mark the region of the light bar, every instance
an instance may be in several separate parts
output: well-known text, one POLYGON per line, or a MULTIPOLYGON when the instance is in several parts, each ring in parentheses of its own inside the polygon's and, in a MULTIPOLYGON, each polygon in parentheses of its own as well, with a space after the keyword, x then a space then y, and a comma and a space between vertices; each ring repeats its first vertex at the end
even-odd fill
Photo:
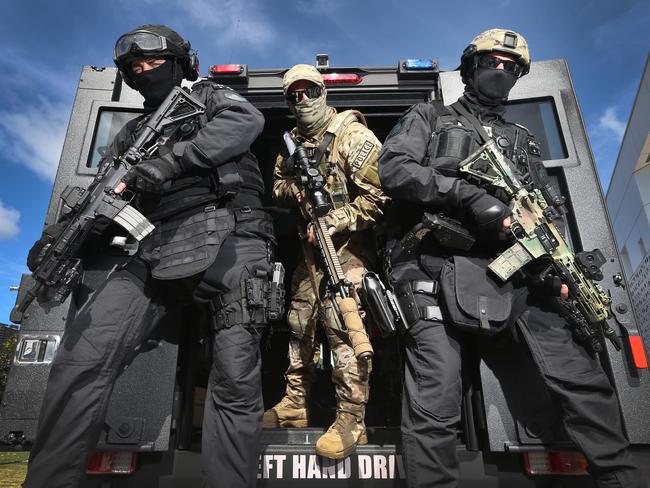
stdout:
POLYGON ((237 64, 223 64, 221 65, 212 65, 209 69, 209 75, 213 76, 218 75, 231 74, 239 74, 245 71, 245 65, 237 64))
POLYGON ((126 451, 98 451, 94 453, 87 466, 86 473, 90 475, 104 475, 108 474, 125 475, 130 475, 136 472, 136 452, 126 451))
POLYGON ((355 73, 327 73, 322 75, 325 85, 340 84, 357 84, 362 81, 362 77, 355 73))
POLYGON ((648 368, 648 362, 643 341, 641 336, 637 336, 629 335, 629 341, 634 362, 637 369, 644 369, 648 368))
POLYGON ((584 456, 578 452, 530 452, 523 454, 526 473, 531 476, 538 475, 588 475, 587 469, 588 463, 584 456))
POLYGON ((434 68, 435 64, 433 60, 429 59, 408 59, 404 61, 403 60, 402 65, 405 70, 430 70, 434 68))

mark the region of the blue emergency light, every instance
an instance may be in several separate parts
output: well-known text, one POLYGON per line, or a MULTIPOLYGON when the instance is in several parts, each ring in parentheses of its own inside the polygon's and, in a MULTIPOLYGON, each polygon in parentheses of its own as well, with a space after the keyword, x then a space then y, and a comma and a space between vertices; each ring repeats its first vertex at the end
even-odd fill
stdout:
POLYGON ((434 68, 435 64, 433 60, 429 59, 408 59, 403 62, 403 68, 407 70, 430 70, 434 68))

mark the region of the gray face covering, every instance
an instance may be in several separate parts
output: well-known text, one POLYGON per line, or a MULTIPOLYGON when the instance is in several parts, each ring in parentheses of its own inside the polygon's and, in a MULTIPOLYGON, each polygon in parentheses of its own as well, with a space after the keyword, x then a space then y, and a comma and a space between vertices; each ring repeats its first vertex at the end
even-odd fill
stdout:
POLYGON ((309 138, 315 135, 328 123, 331 110, 326 104, 326 94, 324 90, 320 97, 304 100, 297 104, 291 104, 289 108, 297 120, 298 131, 302 135, 309 138))

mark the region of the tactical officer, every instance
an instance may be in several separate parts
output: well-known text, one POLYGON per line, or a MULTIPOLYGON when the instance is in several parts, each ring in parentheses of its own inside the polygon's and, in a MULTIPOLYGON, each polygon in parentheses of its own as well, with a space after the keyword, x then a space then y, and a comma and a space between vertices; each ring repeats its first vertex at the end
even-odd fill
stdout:
POLYGON ((572 332, 556 306, 567 293, 566 285, 555 275, 536 280, 536 267, 528 268, 529 280, 510 280, 505 286, 496 282, 485 268, 498 252, 509 246, 505 234, 510 224, 508 205, 497 196, 461 177, 458 164, 492 137, 526 183, 543 191, 558 217, 563 211, 561 197, 552 191, 540 155, 539 145, 525 127, 504 121, 504 103, 518 78, 529 72, 530 60, 527 43, 521 35, 504 29, 491 29, 474 38, 461 57, 461 73, 466 93, 450 107, 436 101, 414 105, 401 119, 386 140, 379 158, 379 172, 383 190, 394 199, 399 219, 392 219, 389 247, 393 283, 409 326, 405 335, 405 371, 401 430, 408 484, 413 487, 452 487, 458 485, 459 465, 456 450, 457 425, 460 420, 461 386, 461 344, 473 334, 482 334, 481 347, 495 346, 497 341, 515 340, 525 344, 550 394, 563 411, 563 423, 570 438, 586 456, 591 473, 601 487, 645 487, 638 470, 631 461, 626 437, 623 433, 616 395, 597 358, 588 348, 572 339, 572 332), (456 219, 472 231, 477 242, 467 251, 442 247, 430 233, 414 251, 407 249, 404 237, 427 211, 456 219), (462 322, 456 318, 462 314, 473 319, 462 322))
MULTIPOLYGON (((194 84, 191 96, 206 106, 206 114, 165 134, 166 142, 153 157, 134 166, 115 190, 136 192, 135 206, 157 227, 134 255, 121 257, 116 270, 110 273, 69 322, 52 366, 24 487, 71 487, 79 485, 89 458, 102 433, 107 405, 116 377, 133 358, 139 346, 158 322, 186 302, 205 308, 212 334, 212 363, 205 405, 202 441, 204 486, 255 486, 263 409, 259 345, 260 332, 266 325, 270 306, 265 300, 269 285, 273 233, 272 220, 260 209, 263 184, 257 161, 248 149, 263 128, 264 118, 248 101, 229 88, 206 80, 194 84), (249 295, 251 290, 257 295, 255 301, 249 295)), ((129 122, 116 136, 101 164, 124 152, 134 141, 151 113, 184 78, 192 81, 198 78, 198 61, 187 40, 164 25, 143 25, 121 36, 114 47, 114 60, 125 83, 143 95, 145 114, 129 122)), ((109 224, 84 260, 87 271, 100 271, 108 247, 104 245, 123 230, 109 224)), ((45 235, 30 254, 30 267, 37 265, 38 248, 49 238, 45 235)))
MULTIPOLYGON (((298 124, 291 134, 297 144, 307 148, 319 164, 333 208, 325 217, 346 277, 356 288, 365 270, 373 266, 372 242, 364 232, 382 215, 382 207, 388 198, 380 191, 376 163, 381 144, 367 127, 364 116, 358 111, 350 110, 339 113, 326 104, 326 91, 322 76, 314 66, 299 64, 287 71, 283 79, 283 89, 290 109, 298 124)), ((338 460, 349 455, 357 445, 367 443, 364 416, 369 393, 368 382, 372 361, 357 359, 346 334, 337 329, 335 312, 325 294, 322 268, 313 259, 313 231, 304 221, 301 225, 304 238, 302 260, 293 275, 293 299, 288 314, 288 322, 291 330, 286 394, 280 402, 264 414, 264 427, 303 427, 308 425, 307 396, 315 377, 315 366, 319 359, 319 352, 315 339, 316 325, 318 321, 324 325, 329 344, 334 356, 332 379, 335 384, 337 400, 337 414, 334 423, 316 443, 317 454, 338 460)), ((289 169, 285 156, 279 155, 275 167, 274 197, 281 206, 297 208, 304 197, 298 176, 289 169)))

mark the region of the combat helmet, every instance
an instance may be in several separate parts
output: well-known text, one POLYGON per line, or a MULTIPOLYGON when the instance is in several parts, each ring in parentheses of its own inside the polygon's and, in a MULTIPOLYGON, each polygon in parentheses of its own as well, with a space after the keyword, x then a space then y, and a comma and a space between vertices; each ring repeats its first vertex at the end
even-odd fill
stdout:
POLYGON ((129 87, 136 88, 130 74, 130 66, 134 59, 149 56, 159 56, 173 58, 182 69, 183 77, 190 81, 195 81, 199 75, 199 62, 196 53, 192 51, 190 42, 184 39, 175 31, 164 25, 145 24, 130 31, 118 38, 113 51, 113 61, 118 68, 124 80, 129 87))
POLYGON ((519 77, 526 75, 529 71, 530 67, 530 55, 527 42, 523 36, 511 30, 497 28, 485 31, 475 37, 464 50, 461 59, 461 64, 460 68, 463 81, 466 83, 470 74, 476 66, 476 55, 481 53, 498 52, 508 54, 514 57, 521 65, 523 69, 519 77))

